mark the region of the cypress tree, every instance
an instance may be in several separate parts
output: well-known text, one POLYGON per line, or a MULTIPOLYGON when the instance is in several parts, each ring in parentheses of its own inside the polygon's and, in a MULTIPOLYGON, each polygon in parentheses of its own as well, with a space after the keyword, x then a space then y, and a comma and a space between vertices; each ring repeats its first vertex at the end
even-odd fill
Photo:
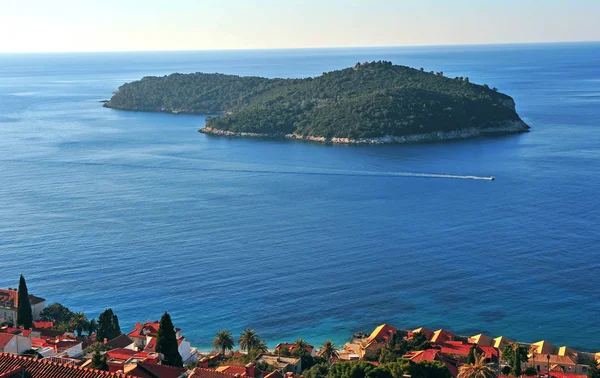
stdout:
POLYGON ((100 314, 98 321, 97 328, 96 340, 102 343, 104 339, 110 340, 120 335, 121 332, 117 316, 110 307, 100 314))
POLYGON ((466 364, 470 364, 471 365, 475 363, 475 355, 477 347, 475 344, 473 344, 469 351, 466 361, 466 364))
POLYGON ((178 350, 178 344, 175 329, 169 314, 166 311, 161 318, 158 331, 156 345, 156 352, 163 354, 164 358, 162 363, 166 365, 178 367, 183 367, 183 362, 178 350))
POLYGON ((101 370, 108 371, 109 369, 106 359, 106 355, 102 355, 97 349, 92 358, 91 367, 91 368, 101 370))
POLYGON ((17 321, 17 325, 22 326, 26 329, 31 329, 33 325, 33 317, 28 291, 24 277, 21 274, 20 278, 18 290, 18 298, 17 321))

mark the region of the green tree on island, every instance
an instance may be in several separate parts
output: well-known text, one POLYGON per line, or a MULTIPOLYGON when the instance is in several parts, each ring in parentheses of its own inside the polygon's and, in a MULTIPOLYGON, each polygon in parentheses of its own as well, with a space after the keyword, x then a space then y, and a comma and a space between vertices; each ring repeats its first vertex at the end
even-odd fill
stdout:
POLYGON ((93 333, 97 331, 98 327, 95 319, 91 319, 87 325, 88 326, 87 329, 88 337, 92 335, 93 333))
POLYGON ((108 371, 109 369, 106 359, 106 355, 101 354, 98 350, 93 355, 91 364, 90 365, 91 368, 99 370, 108 371))
POLYGON ((182 358, 178 350, 178 345, 176 331, 169 314, 166 311, 162 316, 159 325, 156 344, 156 352, 163 354, 164 358, 162 363, 166 365, 178 367, 183 367, 183 363, 182 358))
POLYGON ((27 286, 23 275, 21 275, 19 283, 18 292, 17 325, 22 326, 26 329, 31 329, 33 325, 33 317, 27 286))
POLYGON ((227 350, 232 350, 234 345, 234 341, 230 331, 222 330, 217 332, 216 336, 213 341, 213 346, 216 350, 221 351, 224 357, 227 350))
POLYGON ((96 339, 100 342, 103 342, 104 339, 111 340, 121 334, 118 318, 111 308, 109 308, 100 314, 98 321, 98 327, 96 339))
POLYGON ((309 346, 309 345, 304 339, 300 338, 294 342, 292 349, 294 355, 300 357, 304 356, 308 354, 308 351, 306 350, 309 346))

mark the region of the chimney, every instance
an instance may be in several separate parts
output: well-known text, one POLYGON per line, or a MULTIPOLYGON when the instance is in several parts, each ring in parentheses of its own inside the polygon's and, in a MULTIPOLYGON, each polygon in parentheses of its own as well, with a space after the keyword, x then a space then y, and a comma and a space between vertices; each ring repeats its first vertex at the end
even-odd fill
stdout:
POLYGON ((254 364, 254 363, 251 362, 246 365, 245 366, 246 376, 248 377, 252 377, 254 378, 256 375, 256 368, 254 364))
POLYGON ((204 357, 200 360, 200 364, 199 367, 202 368, 208 369, 209 367, 208 361, 209 362, 208 358, 204 357))

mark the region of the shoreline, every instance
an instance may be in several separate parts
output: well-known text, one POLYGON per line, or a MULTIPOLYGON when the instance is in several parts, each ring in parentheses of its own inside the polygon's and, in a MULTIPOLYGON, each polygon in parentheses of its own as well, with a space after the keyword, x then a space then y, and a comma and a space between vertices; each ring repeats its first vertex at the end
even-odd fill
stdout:
POLYGON ((521 120, 508 121, 498 125, 485 128, 478 128, 474 127, 463 129, 448 131, 440 131, 418 134, 412 134, 404 136, 396 136, 388 135, 380 137, 368 138, 358 138, 336 137, 330 138, 314 136, 304 136, 294 133, 287 134, 279 133, 263 133, 233 132, 228 130, 218 129, 206 126, 197 131, 208 135, 239 138, 257 138, 294 140, 312 142, 327 144, 352 145, 372 145, 395 144, 406 144, 458 140, 469 139, 488 136, 514 134, 529 132, 530 127, 521 120))

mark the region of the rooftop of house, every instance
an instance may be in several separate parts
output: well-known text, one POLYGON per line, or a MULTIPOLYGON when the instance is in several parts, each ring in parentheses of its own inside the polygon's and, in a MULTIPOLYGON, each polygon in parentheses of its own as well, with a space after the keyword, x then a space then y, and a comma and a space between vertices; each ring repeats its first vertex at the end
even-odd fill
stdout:
POLYGON ((107 341, 106 345, 112 348, 124 348, 132 344, 133 344, 133 340, 128 336, 124 334, 122 334, 118 336, 108 341, 107 341))
POLYGON ((15 335, 8 333, 0 333, 0 348, 4 348, 15 336, 15 335))
POLYGON ((37 359, 5 353, 0 353, 0 376, 7 378, 19 378, 23 376, 30 378, 134 378, 134 376, 103 371, 67 364, 54 362, 44 359, 37 359))
POLYGON ((450 332, 443 329, 439 329, 434 332, 432 337, 430 341, 433 343, 441 344, 450 341, 454 340, 455 336, 450 332))
MULTIPOLYGON (((275 349, 276 351, 281 350, 286 350, 290 352, 294 350, 295 344, 291 343, 280 343, 276 345, 275 349)), ((307 352, 312 353, 313 349, 314 351, 314 346, 310 345, 308 345, 305 349, 307 352)))
MULTIPOLYGON (((158 333, 158 330, 160 326, 160 322, 156 321, 152 322, 149 321, 145 323, 136 323, 136 327, 134 330, 127 334, 127 336, 132 337, 140 337, 151 336, 156 337, 158 333)), ((178 332, 181 330, 179 328, 175 328, 176 332, 178 332)))
POLYGON ((231 378, 235 377, 235 375, 224 372, 219 372, 215 370, 205 368, 201 368, 197 367, 197 368, 193 369, 192 373, 190 374, 188 378, 231 378))
POLYGON ((154 364, 143 362, 138 362, 138 363, 127 365, 124 370, 124 373, 133 376, 143 378, 178 378, 184 376, 187 371, 185 368, 181 368, 173 367, 165 365, 154 364))
MULTIPOLYGON (((562 356, 550 354, 550 364, 569 365, 576 365, 577 361, 572 358, 573 357, 567 356, 562 356)), ((547 359, 548 354, 539 354, 535 353, 530 357, 528 362, 534 364, 548 364, 548 357, 547 359)))
MULTIPOLYGON (((18 308, 18 290, 13 288, 9 288, 7 289, 0 289, 0 307, 8 308, 12 308, 14 309, 18 308)), ((38 297, 34 295, 29 294, 29 300, 31 305, 36 305, 42 303, 46 301, 44 298, 38 297)))
POLYGON ((428 349, 423 351, 416 351, 410 352, 403 357, 411 360, 416 363, 424 361, 439 361, 445 364, 450 371, 452 376, 455 377, 458 375, 458 371, 457 364, 456 360, 442 354, 440 350, 434 349, 428 349))
POLYGON ((494 338, 494 342, 493 346, 496 348, 501 349, 506 345, 513 343, 513 341, 503 336, 499 336, 499 337, 494 338))
POLYGON ((371 343, 377 341, 387 341, 391 339, 397 331, 397 329, 387 324, 383 324, 375 328, 375 329, 367 339, 367 343, 371 343))
POLYGON ((494 340, 490 337, 486 335, 482 334, 477 334, 479 335, 475 335, 468 338, 468 342, 470 343, 479 345, 484 346, 493 346, 494 342, 494 340))
POLYGON ((264 376, 264 378, 284 378, 284 376, 277 370, 275 370, 271 372, 264 376))
POLYGON ((53 326, 53 322, 51 321, 33 321, 34 329, 45 329, 52 328, 53 326))
POLYGON ((276 366, 280 369, 284 368, 288 365, 296 365, 300 360, 299 358, 289 357, 280 357, 273 355, 262 354, 257 357, 256 361, 263 361, 271 365, 276 366))
POLYGON ((535 353, 542 354, 554 353, 556 349, 556 347, 548 342, 548 341, 543 340, 535 343, 532 343, 530 347, 530 351, 534 351, 535 353))

